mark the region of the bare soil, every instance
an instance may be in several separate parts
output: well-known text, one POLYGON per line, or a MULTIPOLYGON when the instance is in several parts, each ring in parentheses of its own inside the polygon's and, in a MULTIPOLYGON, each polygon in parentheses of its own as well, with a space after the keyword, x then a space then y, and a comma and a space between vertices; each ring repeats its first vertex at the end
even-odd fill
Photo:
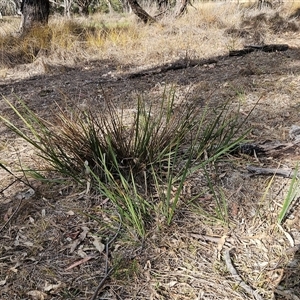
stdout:
MULTIPOLYGON (((181 203, 171 227, 160 224, 155 231, 150 231, 145 241, 141 242, 135 236, 121 231, 108 248, 108 262, 118 266, 117 271, 106 279, 97 299, 254 299, 253 295, 246 293, 229 271, 224 260, 223 249, 229 247, 232 262, 242 279, 264 299, 300 299, 300 263, 299 259, 300 225, 299 196, 282 228, 277 226, 277 218, 291 181, 277 176, 251 176, 246 169, 247 164, 263 167, 294 168, 299 160, 299 149, 296 145, 292 151, 282 152, 276 156, 258 158, 242 155, 226 157, 216 164, 215 185, 223 188, 227 200, 230 221, 228 226, 206 216, 202 211, 213 212, 215 203, 203 183, 203 174, 197 174, 186 183, 187 194, 203 189, 203 196, 195 200, 192 207, 181 203)), ((32 64, 19 66, 6 70, 5 78, 0 79, 0 113, 18 125, 19 121, 5 103, 4 98, 14 103, 19 98, 44 118, 51 120, 56 112, 58 103, 63 108, 73 106, 88 106, 100 111, 103 98, 113 99, 116 106, 131 109, 135 107, 137 94, 150 101, 158 101, 165 89, 175 88, 178 99, 216 105, 228 100, 234 106, 241 105, 241 119, 255 107, 246 124, 253 127, 249 139, 256 143, 271 142, 290 142, 289 131, 292 125, 300 125, 300 41, 297 33, 280 35, 276 42, 287 43, 291 48, 284 52, 254 52, 241 57, 218 56, 211 62, 185 68, 134 76, 139 70, 130 66, 121 65, 116 61, 92 61, 78 64, 71 67, 52 65, 42 57, 32 64)), ((118 220, 112 222, 104 209, 108 201, 97 194, 84 194, 74 183, 64 184, 42 184, 30 179, 35 192, 33 196, 24 194, 29 188, 4 171, 0 169, 0 299, 91 299, 97 287, 105 275, 107 258, 105 250, 101 252, 97 248, 94 236, 100 236, 102 244, 106 245, 118 230, 118 220)), ((20 160, 28 166, 35 163, 35 153, 26 142, 14 136, 5 126, 1 125, 0 160, 16 173, 20 160)))

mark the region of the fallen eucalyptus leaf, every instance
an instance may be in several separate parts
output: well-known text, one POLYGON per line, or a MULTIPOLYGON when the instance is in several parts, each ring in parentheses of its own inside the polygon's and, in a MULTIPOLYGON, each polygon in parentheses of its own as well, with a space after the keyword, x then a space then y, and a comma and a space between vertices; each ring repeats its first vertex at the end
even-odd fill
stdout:
POLYGON ((80 234, 78 238, 70 245, 70 253, 73 253, 79 244, 85 239, 88 232, 89 232, 89 228, 84 226, 82 228, 83 231, 80 234))
POLYGON ((104 251, 105 247, 105 246, 101 241, 101 239, 97 236, 91 235, 93 238, 94 239, 93 244, 97 250, 101 253, 104 251))
POLYGON ((27 292, 27 295, 31 297, 34 300, 42 300, 46 299, 47 296, 48 295, 40 291, 36 290, 32 290, 32 291, 27 292))
POLYGON ((5 279, 0 281, 0 286, 4 286, 6 283, 8 276, 6 276, 5 279))
POLYGON ((55 293, 56 292, 60 289, 66 286, 65 283, 63 283, 59 281, 57 284, 51 284, 47 282, 45 284, 44 291, 47 292, 55 293))

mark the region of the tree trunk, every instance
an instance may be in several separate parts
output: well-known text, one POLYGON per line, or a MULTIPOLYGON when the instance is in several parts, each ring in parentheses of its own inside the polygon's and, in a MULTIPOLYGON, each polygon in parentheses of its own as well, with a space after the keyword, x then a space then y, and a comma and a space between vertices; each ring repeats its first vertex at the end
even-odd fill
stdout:
POLYGON ((50 8, 49 0, 22 0, 21 7, 22 17, 21 28, 21 32, 24 32, 29 30, 34 26, 38 24, 44 25, 48 23, 49 12, 50 8))
POLYGON ((170 9, 170 1, 168 0, 157 0, 157 2, 156 0, 159 11, 163 12, 167 10, 169 7, 170 9))
POLYGON ((190 0, 183 0, 179 1, 181 2, 178 9, 177 10, 176 17, 181 17, 187 10, 187 5, 189 4, 190 0))
POLYGON ((73 1, 71 0, 64 0, 64 16, 68 18, 71 18, 71 14, 70 12, 72 4, 73 1))
POLYGON ((128 0, 129 5, 130 5, 132 10, 145 24, 148 23, 153 23, 157 21, 152 17, 144 10, 142 8, 138 3, 137 0, 128 0))
POLYGON ((111 0, 106 0, 109 11, 109 13, 112 13, 113 12, 113 8, 112 5, 111 0))

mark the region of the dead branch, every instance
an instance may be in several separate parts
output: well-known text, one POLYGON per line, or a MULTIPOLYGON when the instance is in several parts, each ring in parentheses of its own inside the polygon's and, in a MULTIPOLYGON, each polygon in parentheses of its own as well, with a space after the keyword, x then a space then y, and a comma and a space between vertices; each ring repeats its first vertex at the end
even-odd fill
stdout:
POLYGON ((289 48, 290 47, 286 44, 271 44, 267 45, 248 45, 244 46, 244 49, 240 50, 235 50, 229 51, 229 56, 242 56, 255 51, 271 52, 284 51, 288 50, 289 48))
POLYGON ((12 219, 17 212, 18 212, 20 208, 24 198, 21 198, 16 209, 15 210, 11 215, 7 221, 5 223, 0 229, 0 232, 3 230, 12 219))
MULTIPOLYGON (((264 168, 252 166, 247 166, 247 170, 251 173, 255 175, 272 175, 281 176, 287 178, 293 178, 293 176, 295 176, 294 170, 290 169, 276 168, 264 168)), ((300 176, 300 173, 297 173, 296 175, 299 179, 300 176)))
POLYGON ((177 18, 182 16, 186 11, 187 9, 187 5, 188 5, 190 1, 188 0, 181 0, 181 5, 180 5, 176 14, 176 16, 177 18))
POLYGON ((194 67, 209 64, 217 63, 220 58, 221 57, 217 57, 217 58, 206 59, 196 60, 198 59, 193 60, 187 59, 181 59, 177 61, 159 66, 155 67, 149 69, 131 73, 127 75, 129 79, 141 77, 149 75, 153 75, 168 72, 168 71, 184 69, 190 67, 194 67))
POLYGON ((252 156, 263 156, 261 155, 267 156, 278 157, 284 155, 288 153, 292 153, 296 150, 295 149, 299 147, 296 143, 281 143, 277 141, 266 141, 268 142, 255 144, 256 143, 248 143, 242 144, 238 147, 232 150, 231 154, 240 153, 252 156))
POLYGON ((114 269, 112 266, 109 270, 108 267, 109 247, 112 242, 116 239, 120 231, 122 223, 121 217, 118 213, 119 219, 119 226, 116 233, 115 234, 112 238, 112 239, 108 241, 105 248, 106 248, 106 258, 105 271, 105 275, 100 282, 95 291, 91 299, 92 300, 96 300, 98 295, 106 280, 112 274, 114 270, 114 269))
POLYGON ((245 290, 248 294, 253 296, 256 300, 263 300, 263 298, 259 295, 257 291, 253 290, 249 285, 244 282, 237 272, 233 265, 231 261, 230 254, 230 249, 225 249, 223 253, 224 254, 223 256, 228 270, 231 274, 234 280, 237 282, 239 286, 245 290))

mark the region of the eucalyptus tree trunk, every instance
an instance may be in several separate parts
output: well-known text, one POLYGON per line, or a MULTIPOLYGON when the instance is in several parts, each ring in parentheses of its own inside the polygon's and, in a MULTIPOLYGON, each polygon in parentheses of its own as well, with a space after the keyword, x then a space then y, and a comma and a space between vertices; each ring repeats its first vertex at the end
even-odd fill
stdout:
POLYGON ((163 12, 167 10, 170 6, 170 1, 168 0, 158 0, 156 1, 159 11, 163 12))
POLYGON ((178 4, 178 6, 177 11, 175 16, 177 17, 181 17, 185 12, 186 14, 188 4, 190 4, 190 0, 180 0, 178 4))
POLYGON ((72 17, 71 16, 70 12, 72 4, 73 1, 71 0, 64 0, 64 16, 68 18, 72 17))
POLYGON ((48 20, 50 8, 49 0, 22 0, 21 6, 22 18, 20 29, 21 32, 25 32, 29 30, 34 26, 39 25, 44 25, 48 23, 48 20))
POLYGON ((107 5, 109 10, 109 13, 112 13, 113 11, 113 7, 111 1, 112 0, 106 0, 107 5))
POLYGON ((134 13, 135 14, 145 23, 153 23, 157 21, 151 16, 138 4, 137 0, 128 0, 128 2, 131 8, 134 13))

